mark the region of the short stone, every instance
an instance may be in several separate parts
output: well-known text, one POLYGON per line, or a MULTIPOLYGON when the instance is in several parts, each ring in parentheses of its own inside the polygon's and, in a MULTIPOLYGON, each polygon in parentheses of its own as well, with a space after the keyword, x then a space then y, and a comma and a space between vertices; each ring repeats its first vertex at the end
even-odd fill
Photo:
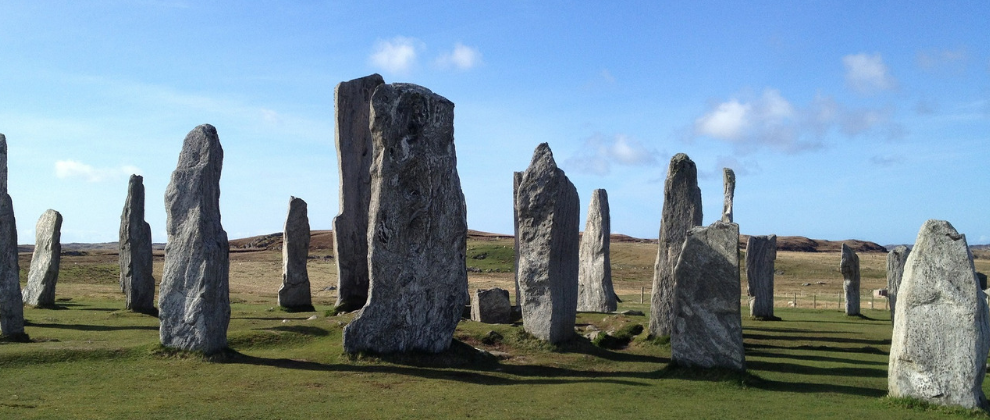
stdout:
POLYGON ((580 265, 579 270, 578 311, 591 312, 608 312, 615 311, 617 307, 617 302, 612 282, 610 256, 610 240, 611 236, 608 197, 605 189, 597 189, 592 192, 585 231, 581 237, 579 256, 580 265))
MULTIPOLYGON (((774 319, 774 267, 776 255, 776 234, 767 236, 750 236, 747 242, 746 257, 746 269, 748 282, 747 291, 749 298, 750 316, 765 319, 774 319)), ((810 286, 810 283, 804 283, 803 286, 810 286)))
POLYGON ((121 217, 118 246, 120 271, 120 287, 125 296, 125 308, 136 312, 149 313, 157 313, 154 307, 155 297, 155 280, 153 276, 153 255, 151 229, 149 224, 145 220, 145 189, 143 183, 143 177, 139 175, 131 175, 128 186, 128 194, 121 217))
POLYGON ((858 255, 849 247, 845 244, 842 244, 840 270, 844 278, 843 285, 843 289, 845 293, 845 311, 846 315, 853 316, 860 314, 860 268, 858 255))
POLYGON ((311 295, 311 288, 307 266, 311 235, 306 201, 296 197, 290 197, 289 208, 284 226, 282 251, 283 261, 282 284, 278 291, 278 304, 283 307, 295 310, 313 310, 311 295))
POLYGON ((887 297, 889 304, 891 315, 891 323, 895 321, 896 312, 895 308, 896 304, 898 289, 903 277, 904 266, 909 255, 910 251, 906 246, 897 246, 887 254, 887 297))
POLYGON ((511 323, 511 306, 509 298, 509 292, 500 288, 494 288, 490 289, 480 289, 471 294, 471 321, 493 324, 506 324, 511 323))
POLYGON ((36 226, 36 243, 31 262, 27 285, 22 293, 24 303, 36 307, 51 308, 55 307, 55 292, 60 266, 61 245, 60 240, 60 231, 63 220, 61 214, 54 210, 48 209, 40 218, 36 226))

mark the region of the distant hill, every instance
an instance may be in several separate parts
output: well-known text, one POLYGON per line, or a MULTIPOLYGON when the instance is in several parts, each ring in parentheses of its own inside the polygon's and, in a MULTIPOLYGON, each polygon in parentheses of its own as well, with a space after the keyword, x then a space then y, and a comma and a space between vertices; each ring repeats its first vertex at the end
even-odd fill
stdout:
MULTIPOLYGON (((873 242, 857 240, 832 241, 828 240, 812 239, 800 236, 777 236, 777 250, 782 251, 807 252, 837 252, 841 251, 841 245, 844 243, 857 252, 888 252, 885 247, 873 242)), ((749 235, 740 235, 740 248, 744 250, 748 239, 749 235)))

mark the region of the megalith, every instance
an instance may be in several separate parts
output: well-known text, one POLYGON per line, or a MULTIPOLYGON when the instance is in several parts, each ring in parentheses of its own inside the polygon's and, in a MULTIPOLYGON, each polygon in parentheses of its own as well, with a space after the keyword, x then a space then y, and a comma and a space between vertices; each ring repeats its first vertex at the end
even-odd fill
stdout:
POLYGON ((55 307, 55 291, 59 273, 61 248, 60 239, 60 231, 63 220, 61 214, 54 210, 48 209, 42 214, 36 225, 36 242, 31 262, 27 285, 23 291, 23 302, 34 307, 51 308, 55 307))
POLYGON ((927 220, 924 224, 906 261, 902 280, 898 289, 888 372, 888 390, 890 396, 919 398, 935 404, 987 409, 987 401, 982 388, 990 342, 990 324, 985 293, 979 288, 972 257, 965 236, 958 233, 949 222, 938 220, 927 220))
POLYGON ((155 283, 153 276, 153 259, 152 238, 150 225, 145 221, 145 189, 143 183, 143 177, 139 175, 131 175, 128 185, 128 193, 121 216, 118 245, 120 273, 119 277, 121 289, 125 296, 125 308, 136 312, 149 313, 154 313, 155 283))
POLYGON ((530 165, 523 174, 516 198, 519 228, 519 279, 522 298, 521 306, 524 330, 539 339, 555 343, 566 341, 574 335, 578 295, 579 245, 579 199, 576 189, 561 169, 557 167, 550 148, 545 142, 536 148, 530 165))
POLYGON ((7 147, 5 135, 0 134, 0 334, 7 339, 22 341, 29 339, 24 330, 23 301, 20 287, 16 224, 11 198, 8 193, 7 186, 7 147))
POLYGON ((479 289, 471 294, 471 321, 493 324, 506 324, 511 323, 511 308, 508 291, 497 287, 490 289, 479 289))
POLYGON ((517 171, 513 171, 513 204, 514 244, 514 272, 515 294, 515 300, 517 307, 518 305, 521 311, 521 295, 519 277, 519 225, 517 199, 519 184, 521 184, 523 172, 517 171))
POLYGON ((671 361, 680 365, 712 368, 717 367, 745 371, 745 361, 741 320, 738 254, 739 229, 737 224, 718 221, 707 227, 694 227, 687 234, 674 273, 675 284, 674 293, 673 330, 671 336, 671 361))
POLYGON ((290 197, 288 213, 284 226, 282 253, 283 259, 282 284, 278 292, 278 304, 282 307, 299 311, 312 311, 311 290, 307 266, 311 237, 307 206, 305 201, 296 197, 290 197))
POLYGON ((673 327, 672 320, 674 300, 673 290, 674 286, 674 269, 680 255, 685 238, 689 229, 702 225, 702 202, 700 189, 697 182, 697 169, 695 163, 685 154, 674 155, 670 162, 664 188, 664 201, 662 210, 657 259, 655 263, 651 297, 651 306, 649 334, 656 337, 669 336, 673 327))
POLYGON ((897 246, 887 254, 887 294, 888 302, 891 314, 891 322, 895 322, 896 308, 896 304, 898 289, 903 277, 904 268, 910 251, 906 246, 897 246))
POLYGON ((354 311, 365 305, 369 291, 368 252, 368 226, 371 191, 370 169, 373 155, 370 115, 371 99, 376 88, 384 84, 383 78, 377 74, 339 83, 335 89, 335 140, 339 172, 339 213, 332 221, 334 250, 338 276, 336 307, 338 311, 354 311))
POLYGON ((216 129, 212 125, 204 124, 195 128, 185 137, 178 161, 165 194, 167 240, 163 275, 159 295, 160 341, 166 347, 212 354, 227 347, 226 334, 230 317, 229 284, 229 247, 227 235, 222 226, 219 205, 220 190, 219 185, 223 161, 223 152, 216 129))
POLYGON ((846 315, 853 316, 860 314, 860 271, 859 258, 855 251, 850 248, 846 244, 842 244, 840 266, 840 270, 844 278, 843 284, 843 288, 845 296, 845 311, 846 315))
POLYGON ((747 293, 749 298, 750 316, 760 319, 769 320, 777 319, 774 314, 774 276, 776 252, 776 234, 767 236, 750 236, 747 242, 746 255, 746 269, 748 282, 747 293))
POLYGON ((366 304, 344 330, 343 345, 346 352, 369 351, 379 353, 416 351, 441 352, 450 346, 454 332, 468 300, 467 273, 465 264, 467 231, 466 206, 459 179, 454 141, 454 103, 424 87, 411 84, 380 85, 372 96, 370 113, 373 150, 369 230, 368 234, 369 248, 370 295, 366 304))
POLYGON ((723 168, 724 199, 723 210, 721 221, 729 223, 733 223, 733 209, 734 193, 736 181, 734 171, 729 168, 723 168))
POLYGON ((586 228, 581 238, 579 254, 580 265, 579 270, 578 311, 595 312, 611 312, 617 309, 616 295, 613 288, 611 275, 610 252, 610 216, 607 192, 603 189, 597 189, 592 192, 591 201, 589 205, 586 228))

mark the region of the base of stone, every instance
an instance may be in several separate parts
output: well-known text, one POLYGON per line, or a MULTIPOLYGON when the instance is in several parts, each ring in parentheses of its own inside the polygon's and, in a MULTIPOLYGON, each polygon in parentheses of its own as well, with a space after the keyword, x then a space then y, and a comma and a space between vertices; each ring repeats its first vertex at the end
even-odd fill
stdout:
POLYGON ((316 312, 315 306, 311 305, 301 305, 299 306, 280 306, 280 309, 285 312, 291 313, 312 312, 316 312))
POLYGON ((159 311, 157 308, 151 307, 153 308, 144 308, 130 309, 132 312, 137 313, 143 314, 156 317, 156 319, 159 315, 159 311))
POLYGON ((338 301, 334 309, 334 313, 337 314, 356 311, 364 307, 367 299, 352 299, 348 300, 338 301))
POLYGON ((4 335, 0 336, 0 342, 7 342, 26 343, 31 342, 30 337, 25 333, 21 333, 17 334, 4 335))
POLYGON ((751 320, 760 321, 779 321, 783 320, 779 317, 771 315, 772 316, 751 316, 750 318, 751 320))

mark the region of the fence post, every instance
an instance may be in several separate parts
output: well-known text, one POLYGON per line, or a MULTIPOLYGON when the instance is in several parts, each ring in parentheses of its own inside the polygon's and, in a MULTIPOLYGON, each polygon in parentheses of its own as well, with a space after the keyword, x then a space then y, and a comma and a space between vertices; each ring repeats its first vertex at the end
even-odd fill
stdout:
POLYGON ((641 295, 640 304, 642 304, 644 303, 645 287, 641 287, 641 295))
POLYGON ((814 294, 813 297, 813 309, 817 309, 817 294, 814 294))

